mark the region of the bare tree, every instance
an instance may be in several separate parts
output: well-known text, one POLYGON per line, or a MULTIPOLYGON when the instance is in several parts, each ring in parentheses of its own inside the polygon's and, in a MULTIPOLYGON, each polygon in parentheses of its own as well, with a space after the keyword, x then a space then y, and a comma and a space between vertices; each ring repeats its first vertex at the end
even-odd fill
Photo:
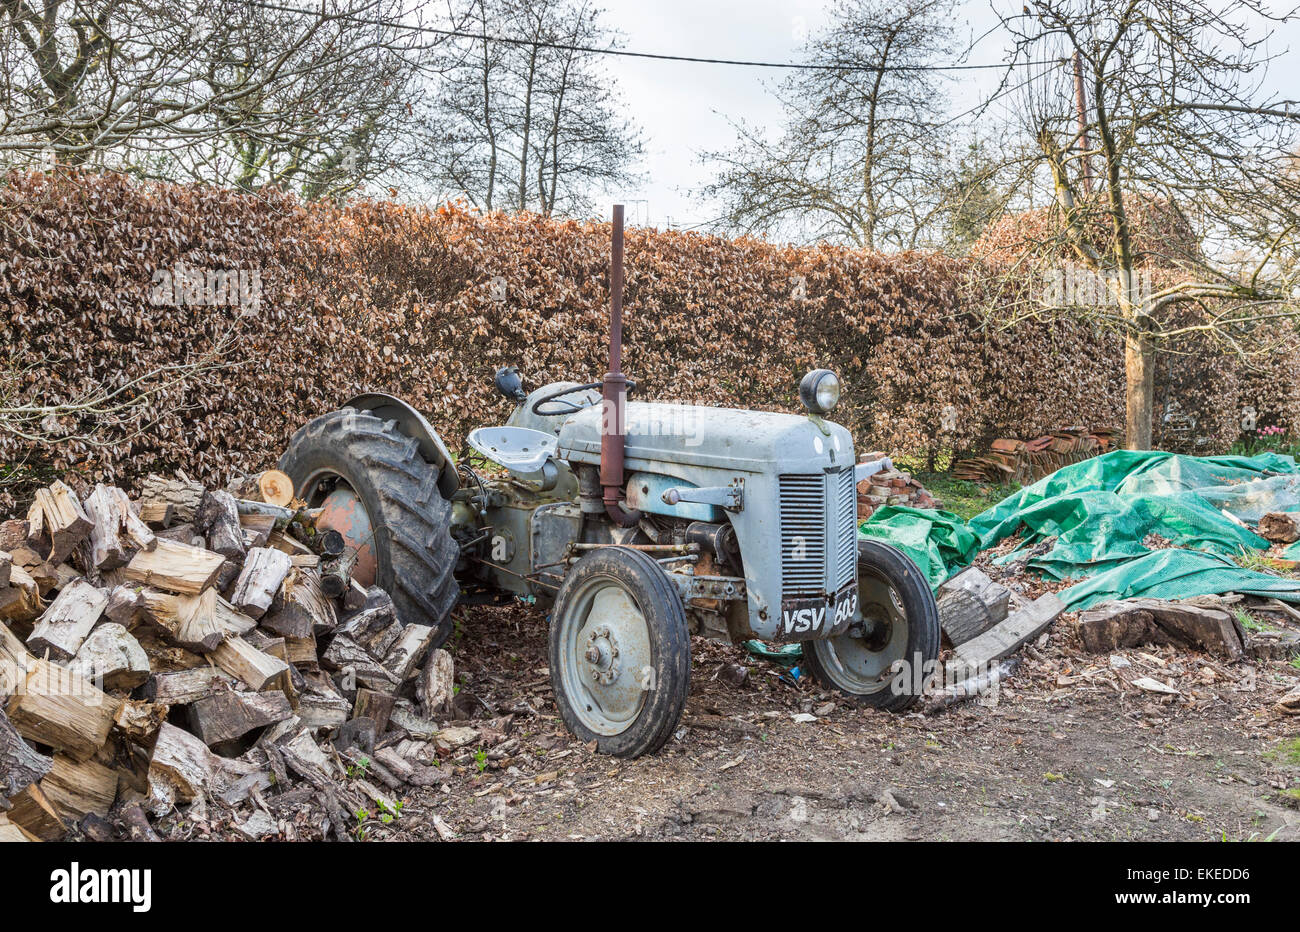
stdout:
POLYGON ((415 75, 427 64, 435 40, 408 27, 420 7, 400 0, 327 0, 306 4, 251 0, 213 0, 198 7, 153 0, 0 0, 0 156, 11 162, 95 164, 151 176, 194 179, 252 187, 268 183, 299 185, 310 196, 343 194, 386 171, 402 131, 414 124, 415 75))
POLYGON ((867 248, 914 247, 926 237, 941 208, 946 141, 941 125, 947 99, 940 74, 922 69, 953 50, 951 0, 838 0, 831 12, 832 26, 811 40, 805 63, 815 67, 792 74, 776 90, 787 116, 781 136, 771 141, 762 130, 738 123, 739 142, 733 150, 705 155, 720 167, 716 180, 703 191, 725 204, 725 225, 750 232, 772 232, 800 225, 804 236, 833 238, 867 248))
POLYGON ((1020 306, 1019 313, 1083 313, 1123 334, 1127 389, 1126 438, 1130 449, 1151 446, 1156 355, 1174 341, 1197 334, 1244 356, 1261 348, 1252 341, 1272 323, 1297 315, 1296 255, 1300 244, 1300 181, 1292 170, 1300 113, 1294 101, 1267 99, 1261 90, 1270 59, 1264 50, 1269 25, 1277 20, 1259 0, 1125 0, 1031 0, 1023 12, 1017 8, 1002 19, 1015 38, 1018 64, 1048 61, 1021 100, 1018 110, 1036 147, 1035 166, 1055 201, 1049 234, 1026 244, 1026 254, 1065 255, 1105 284, 1106 300, 1072 305, 1050 300, 1020 306), (1138 245, 1142 215, 1163 217, 1165 227, 1191 230, 1191 240, 1147 231, 1141 250, 1138 245), (1143 269, 1168 270, 1154 281, 1143 269))
POLYGON ((616 47, 616 36, 601 22, 602 11, 583 0, 473 0, 470 20, 481 35, 452 44, 444 52, 436 104, 428 118, 431 128, 427 172, 445 195, 462 195, 480 209, 531 209, 548 216, 555 213, 581 214, 590 208, 591 193, 632 182, 642 149, 639 129, 620 112, 622 104, 614 84, 591 49, 616 47))

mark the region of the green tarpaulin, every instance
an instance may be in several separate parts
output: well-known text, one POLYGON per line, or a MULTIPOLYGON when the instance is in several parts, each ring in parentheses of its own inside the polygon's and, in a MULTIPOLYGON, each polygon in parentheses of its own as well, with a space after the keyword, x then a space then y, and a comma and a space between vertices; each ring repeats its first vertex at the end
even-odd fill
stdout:
MULTIPOLYGON (((1300 475, 1293 457, 1268 453, 1255 456, 1194 457, 1160 452, 1117 451, 1066 467, 1012 495, 965 524, 952 513, 908 508, 884 507, 860 527, 860 535, 890 542, 911 556, 935 586, 973 560, 977 552, 1021 531, 1020 547, 1002 560, 1020 558, 1027 547, 1036 549, 1027 564, 1054 579, 1087 579, 1067 590, 1067 603, 1078 609, 1106 599, 1142 595, 1172 599, 1232 591, 1259 593, 1300 602, 1300 583, 1243 568, 1230 559, 1246 551, 1267 549, 1268 543, 1247 528, 1268 511, 1300 510, 1300 475)), ((1300 559, 1300 543, 1289 549, 1300 559)))

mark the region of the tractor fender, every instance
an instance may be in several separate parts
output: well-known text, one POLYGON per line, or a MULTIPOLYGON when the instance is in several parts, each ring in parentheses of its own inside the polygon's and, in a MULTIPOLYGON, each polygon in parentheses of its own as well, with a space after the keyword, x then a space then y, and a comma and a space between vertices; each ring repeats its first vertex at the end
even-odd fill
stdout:
POLYGON ((417 440, 419 453, 427 461, 439 468, 438 488, 443 497, 449 499, 461 487, 454 459, 437 432, 422 414, 408 403, 394 396, 381 393, 367 393, 354 397, 346 402, 345 406, 368 412, 384 420, 394 420, 402 434, 417 440))

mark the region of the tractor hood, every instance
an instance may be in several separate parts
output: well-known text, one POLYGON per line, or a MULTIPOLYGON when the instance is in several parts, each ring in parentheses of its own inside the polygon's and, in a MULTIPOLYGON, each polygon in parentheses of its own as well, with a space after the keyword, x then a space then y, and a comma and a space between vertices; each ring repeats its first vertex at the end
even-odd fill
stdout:
MULTIPOLYGON (((819 425, 807 416, 737 409, 644 402, 628 402, 625 415, 626 455, 629 469, 647 469, 663 463, 745 472, 766 472, 783 465, 819 463, 829 468, 854 463, 852 440, 846 428, 825 420, 819 425)), ((595 405, 569 417, 559 432, 558 455, 572 463, 599 463, 603 409, 595 405)))

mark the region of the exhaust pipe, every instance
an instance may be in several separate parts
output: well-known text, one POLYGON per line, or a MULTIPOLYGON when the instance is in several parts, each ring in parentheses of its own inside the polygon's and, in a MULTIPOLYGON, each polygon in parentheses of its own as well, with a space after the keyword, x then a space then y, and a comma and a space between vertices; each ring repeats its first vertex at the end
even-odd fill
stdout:
POLYGON ((624 243, 624 205, 618 204, 613 207, 611 269, 611 318, 609 352, 609 370, 603 379, 603 394, 600 478, 606 512, 611 520, 620 527, 631 527, 639 522, 641 512, 626 510, 623 505, 625 434, 624 410, 627 380, 621 370, 622 312, 624 273, 623 265, 624 243))

